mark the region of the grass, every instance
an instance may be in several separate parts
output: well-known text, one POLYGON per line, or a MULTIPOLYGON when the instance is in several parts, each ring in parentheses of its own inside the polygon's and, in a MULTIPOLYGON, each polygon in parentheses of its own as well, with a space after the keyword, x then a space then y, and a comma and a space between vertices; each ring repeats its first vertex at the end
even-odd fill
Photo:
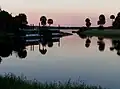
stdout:
POLYGON ((5 76, 0 75, 0 89, 106 89, 99 86, 95 86, 87 85, 83 83, 79 82, 81 83, 76 82, 72 83, 71 80, 66 81, 68 82, 63 83, 59 81, 60 82, 56 82, 46 83, 48 82, 44 83, 41 83, 36 80, 31 80, 33 81, 27 80, 28 79, 24 76, 15 76, 14 74, 9 74, 11 73, 7 74, 3 75, 5 76))

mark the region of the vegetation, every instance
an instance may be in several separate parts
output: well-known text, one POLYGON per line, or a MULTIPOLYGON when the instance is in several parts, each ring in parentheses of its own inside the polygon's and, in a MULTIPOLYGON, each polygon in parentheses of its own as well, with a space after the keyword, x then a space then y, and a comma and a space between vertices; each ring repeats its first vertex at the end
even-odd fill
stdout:
POLYGON ((115 16, 113 15, 111 15, 110 18, 112 21, 113 24, 113 20, 115 19, 115 16))
POLYGON ((21 14, 17 15, 14 17, 6 11, 4 10, 0 10, 0 32, 3 32, 12 33, 10 32, 14 33, 18 33, 19 29, 19 28, 23 28, 27 27, 28 21, 27 20, 27 16, 23 13, 19 13, 21 14))
POLYGON ((41 21, 41 25, 45 26, 46 24, 47 18, 45 16, 41 16, 40 21, 41 21))
POLYGON ((86 18, 85 23, 86 21, 86 26, 89 28, 91 25, 91 23, 89 18, 86 18))
POLYGON ((105 18, 105 17, 102 13, 99 17, 98 23, 97 24, 101 26, 99 27, 104 27, 102 26, 106 23, 105 18))
POLYGON ((20 76, 16 77, 15 75, 11 74, 7 74, 4 76, 0 76, 0 89, 106 89, 99 86, 93 86, 87 85, 83 83, 79 82, 81 83, 72 83, 69 79, 68 81, 64 83, 58 82, 46 83, 48 82, 44 83, 41 83, 36 80, 30 81, 31 80, 27 80, 27 78, 23 76, 20 76))
POLYGON ((116 17, 115 20, 112 25, 113 25, 113 28, 120 28, 120 12, 119 12, 116 17))
POLYGON ((49 27, 52 23, 53 25, 53 19, 48 19, 48 22, 47 22, 49 25, 49 27))

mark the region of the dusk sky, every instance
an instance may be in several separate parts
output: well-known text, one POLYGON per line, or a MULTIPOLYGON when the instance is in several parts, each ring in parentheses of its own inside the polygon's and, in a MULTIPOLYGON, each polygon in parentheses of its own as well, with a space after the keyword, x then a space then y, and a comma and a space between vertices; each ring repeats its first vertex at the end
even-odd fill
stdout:
POLYGON ((92 23, 93 21, 93 25, 95 25, 99 15, 100 14, 102 13, 106 15, 107 18, 109 18, 109 15, 113 14, 115 15, 119 12, 120 6, 119 4, 120 2, 119 0, 9 0, 11 1, 5 0, 0 0, 1 4, 0 4, 2 9, 9 11, 11 14, 12 12, 14 16, 15 15, 21 12, 25 12, 28 17, 29 24, 31 23, 38 24, 40 15, 44 15, 47 16, 49 18, 53 18, 55 20, 55 24, 72 25, 78 26, 80 23, 80 25, 84 24, 84 19, 87 17, 91 17, 92 23), (63 19, 65 20, 63 23, 63 19))

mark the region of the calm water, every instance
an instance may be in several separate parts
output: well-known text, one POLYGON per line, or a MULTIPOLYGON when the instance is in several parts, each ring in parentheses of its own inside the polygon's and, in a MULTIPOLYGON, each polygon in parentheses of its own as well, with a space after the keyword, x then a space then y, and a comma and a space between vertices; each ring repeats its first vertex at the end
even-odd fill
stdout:
POLYGON ((13 55, 6 58, 1 58, 3 59, 0 65, 0 74, 8 73, 11 72, 17 75, 25 74, 24 75, 29 79, 34 79, 34 78, 42 82, 47 81, 49 82, 54 80, 57 81, 65 81, 69 79, 70 78, 73 80, 77 80, 80 78, 81 81, 82 79, 85 83, 90 84, 100 85, 107 88, 116 89, 120 89, 120 56, 117 55, 117 51, 116 50, 112 51, 110 51, 110 47, 112 46, 111 39, 106 39, 102 40, 105 42, 105 48, 103 52, 99 51, 99 47, 97 43, 98 39, 97 37, 93 37, 90 39, 91 41, 89 48, 87 48, 85 47, 85 43, 86 39, 81 39, 78 35, 74 34, 74 35, 66 37, 60 39, 60 46, 59 48, 58 43, 54 43, 53 47, 52 48, 46 47, 47 51, 48 52, 44 55, 41 54, 38 49, 38 46, 35 46, 35 50, 33 51, 30 50, 30 47, 27 47, 27 51, 28 53, 26 58, 25 59, 21 59, 14 53, 13 55))

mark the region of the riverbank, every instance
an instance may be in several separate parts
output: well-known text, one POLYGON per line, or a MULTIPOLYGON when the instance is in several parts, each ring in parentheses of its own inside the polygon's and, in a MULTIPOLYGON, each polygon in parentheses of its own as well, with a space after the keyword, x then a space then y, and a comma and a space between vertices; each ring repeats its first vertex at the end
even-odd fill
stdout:
POLYGON ((7 74, 3 76, 1 74, 0 77, 0 89, 104 89, 106 88, 102 88, 99 86, 90 86, 89 84, 89 86, 83 83, 79 84, 81 83, 71 83, 70 80, 63 84, 63 83, 60 82, 56 83, 58 82, 50 83, 41 83, 36 80, 32 80, 32 81, 26 79, 26 77, 22 76, 16 76, 12 74, 7 74))

